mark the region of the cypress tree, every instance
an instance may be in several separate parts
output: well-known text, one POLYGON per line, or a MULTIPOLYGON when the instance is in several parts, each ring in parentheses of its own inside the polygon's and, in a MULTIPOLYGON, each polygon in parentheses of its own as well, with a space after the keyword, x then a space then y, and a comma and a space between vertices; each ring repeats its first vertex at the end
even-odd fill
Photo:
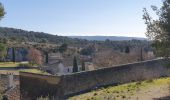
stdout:
POLYGON ((85 63, 86 62, 82 61, 82 71, 85 71, 85 63))
POLYGON ((48 52, 45 52, 45 56, 46 64, 48 64, 48 52))
POLYGON ((74 56, 73 63, 73 72, 78 72, 78 67, 77 60, 76 56, 74 56))
POLYGON ((12 47, 12 60, 15 64, 15 49, 16 48, 12 47))

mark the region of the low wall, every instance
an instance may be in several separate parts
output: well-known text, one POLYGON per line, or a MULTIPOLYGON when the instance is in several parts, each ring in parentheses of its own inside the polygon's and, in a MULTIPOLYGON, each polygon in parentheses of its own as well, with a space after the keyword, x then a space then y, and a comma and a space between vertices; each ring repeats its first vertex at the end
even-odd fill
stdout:
POLYGON ((91 89, 95 89, 97 87, 105 86, 110 85, 114 85, 126 83, 130 82, 139 81, 150 79, 157 78, 165 76, 170 76, 170 70, 169 68, 165 66, 167 62, 167 61, 161 59, 157 59, 155 60, 147 61, 129 64, 105 68, 91 71, 74 73, 75 74, 70 74, 59 76, 50 76, 33 74, 25 73, 20 73, 20 78, 21 96, 21 100, 26 100, 25 97, 29 100, 33 100, 38 97, 41 96, 45 96, 50 95, 48 96, 52 98, 51 99, 55 98, 55 100, 58 99, 62 99, 65 97, 75 94, 87 91, 91 89))

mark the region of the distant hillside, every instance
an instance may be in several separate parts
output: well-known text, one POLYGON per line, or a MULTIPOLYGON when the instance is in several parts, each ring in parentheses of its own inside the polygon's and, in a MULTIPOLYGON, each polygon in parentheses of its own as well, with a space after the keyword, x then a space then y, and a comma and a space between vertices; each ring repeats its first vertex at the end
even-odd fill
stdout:
POLYGON ((10 28, 4 27, 0 27, 0 39, 6 39, 19 41, 24 42, 30 42, 45 43, 52 43, 59 44, 64 43, 73 44, 77 44, 82 42, 85 43, 83 42, 88 40, 79 39, 75 39, 62 36, 54 35, 46 33, 40 32, 28 31, 20 29, 10 28))
POLYGON ((90 40, 103 41, 105 41, 107 39, 115 41, 129 40, 135 39, 138 40, 146 40, 146 38, 130 37, 116 36, 69 36, 67 37, 74 38, 83 39, 90 40))

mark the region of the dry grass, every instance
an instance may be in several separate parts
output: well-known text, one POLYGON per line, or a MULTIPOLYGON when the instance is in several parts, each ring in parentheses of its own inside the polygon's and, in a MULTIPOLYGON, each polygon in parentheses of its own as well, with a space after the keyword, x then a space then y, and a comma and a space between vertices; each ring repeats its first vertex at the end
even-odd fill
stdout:
POLYGON ((87 93, 80 95, 69 98, 71 100, 152 100, 154 98, 159 98, 163 96, 168 96, 169 94, 168 85, 170 82, 170 78, 160 78, 162 79, 151 80, 140 82, 136 82, 128 84, 124 84, 124 85, 110 87, 101 89, 87 93))
POLYGON ((20 71, 23 72, 27 72, 41 74, 49 74, 47 73, 37 69, 21 69, 23 70, 0 70, 0 74, 4 74, 13 73, 15 75, 19 75, 19 73, 20 71))
POLYGON ((18 67, 20 63, 7 62, 0 62, 0 67, 18 67))

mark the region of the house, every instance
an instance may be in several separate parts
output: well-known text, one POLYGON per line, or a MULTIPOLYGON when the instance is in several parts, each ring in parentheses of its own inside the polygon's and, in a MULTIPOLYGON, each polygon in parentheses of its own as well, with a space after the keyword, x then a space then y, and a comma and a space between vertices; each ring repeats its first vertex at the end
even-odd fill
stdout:
MULTIPOLYGON (((49 63, 44 66, 43 69, 48 72, 52 74, 60 74, 58 75, 73 73, 73 59, 72 57, 64 58, 58 53, 51 53, 53 54, 49 54, 49 63)), ((93 64, 90 62, 86 62, 85 64, 85 68, 86 72, 88 70, 94 70, 93 64)), ((78 71, 82 71, 82 64, 78 62, 78 71)))

